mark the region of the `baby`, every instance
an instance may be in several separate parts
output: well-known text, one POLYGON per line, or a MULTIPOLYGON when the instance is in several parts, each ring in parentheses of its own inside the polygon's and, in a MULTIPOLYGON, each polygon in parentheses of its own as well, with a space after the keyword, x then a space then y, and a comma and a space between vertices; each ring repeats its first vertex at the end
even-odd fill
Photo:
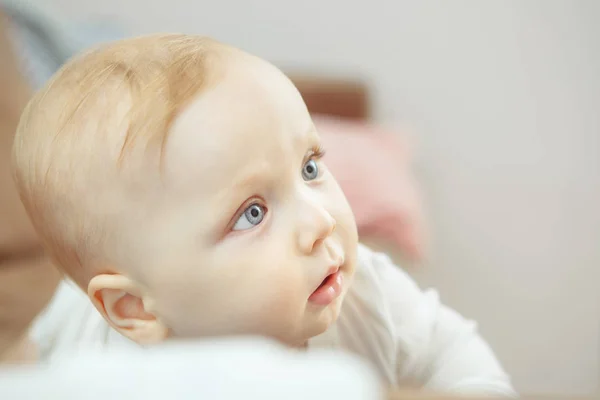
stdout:
POLYGON ((38 320, 31 333, 41 342, 44 356, 88 346, 110 346, 127 337, 126 342, 148 345, 173 339, 236 335, 267 336, 295 348, 343 348, 369 360, 388 384, 395 386, 414 384, 436 390, 505 395, 514 395, 510 381, 486 343, 477 334, 475 325, 439 303, 436 292, 424 292, 387 257, 359 245, 354 217, 342 192, 323 162, 324 151, 300 94, 284 74, 265 61, 210 39, 185 35, 152 35, 108 44, 70 60, 30 102, 19 124, 13 152, 16 180, 22 200, 50 255, 74 284, 65 280, 47 311, 38 320))

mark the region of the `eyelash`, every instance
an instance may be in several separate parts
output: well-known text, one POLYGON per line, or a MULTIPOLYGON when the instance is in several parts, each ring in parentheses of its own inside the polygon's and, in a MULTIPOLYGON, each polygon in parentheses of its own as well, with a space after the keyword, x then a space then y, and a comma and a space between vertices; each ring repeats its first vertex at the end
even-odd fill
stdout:
POLYGON ((323 158, 326 154, 326 150, 321 146, 323 145, 317 145, 312 148, 308 158, 304 162, 303 164, 307 162, 308 160, 313 159, 319 160, 323 158))

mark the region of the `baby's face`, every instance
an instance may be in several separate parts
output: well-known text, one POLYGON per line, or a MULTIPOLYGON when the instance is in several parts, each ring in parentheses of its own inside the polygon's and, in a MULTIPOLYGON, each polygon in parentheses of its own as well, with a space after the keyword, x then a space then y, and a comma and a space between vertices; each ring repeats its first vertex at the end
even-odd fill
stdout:
POLYGON ((301 345, 309 338, 323 332, 337 317, 355 268, 357 233, 352 212, 338 185, 321 160, 320 141, 305 105, 295 87, 274 67, 256 58, 236 52, 225 57, 222 75, 218 83, 205 90, 176 119, 166 145, 164 155, 166 188, 156 201, 156 211, 137 235, 145 250, 144 271, 140 273, 153 301, 157 317, 178 337, 209 335, 248 334, 268 335, 293 345, 301 345))

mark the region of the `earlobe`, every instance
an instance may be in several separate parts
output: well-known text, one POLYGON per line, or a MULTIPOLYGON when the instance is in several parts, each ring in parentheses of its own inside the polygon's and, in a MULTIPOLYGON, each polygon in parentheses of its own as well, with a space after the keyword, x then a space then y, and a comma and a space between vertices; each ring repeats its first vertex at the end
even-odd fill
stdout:
POLYGON ((120 274, 101 274, 91 279, 88 288, 88 296, 96 308, 111 326, 123 335, 140 344, 149 344, 161 342, 168 337, 168 329, 151 311, 147 309, 146 305, 151 302, 149 298, 145 297, 142 289, 134 281, 120 274))

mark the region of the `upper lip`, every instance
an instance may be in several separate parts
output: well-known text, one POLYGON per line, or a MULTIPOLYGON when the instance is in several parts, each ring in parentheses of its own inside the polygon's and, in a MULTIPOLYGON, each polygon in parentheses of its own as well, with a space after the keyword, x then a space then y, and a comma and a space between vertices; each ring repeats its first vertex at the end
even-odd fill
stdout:
POLYGON ((334 274, 338 272, 343 264, 344 261, 342 256, 340 259, 336 261, 338 262, 331 263, 331 266, 327 269, 326 273, 322 278, 317 284, 313 291, 317 289, 329 276, 334 274))
POLYGON ((328 255, 328 261, 326 265, 329 265, 326 272, 318 282, 315 287, 313 291, 317 289, 324 281, 329 276, 338 272, 344 263, 345 261, 344 253, 340 245, 336 245, 330 242, 325 244, 328 255))
POLYGON ((327 278, 329 276, 336 273, 340 269, 340 265, 333 265, 335 266, 331 266, 328 270, 327 273, 323 279, 323 280, 327 278))

